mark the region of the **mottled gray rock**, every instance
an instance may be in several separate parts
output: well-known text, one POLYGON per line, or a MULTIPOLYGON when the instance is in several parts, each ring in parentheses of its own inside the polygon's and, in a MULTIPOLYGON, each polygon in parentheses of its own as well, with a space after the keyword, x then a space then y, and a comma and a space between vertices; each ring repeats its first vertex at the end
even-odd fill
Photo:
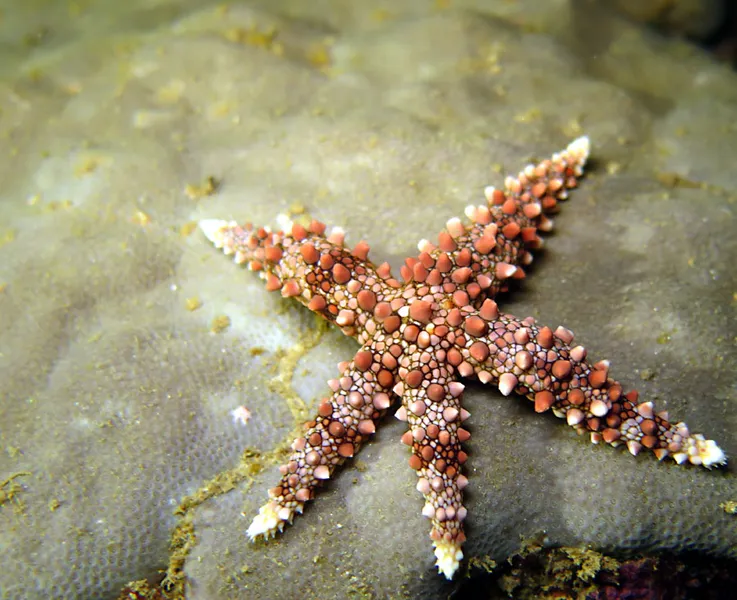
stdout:
MULTIPOLYGON (((345 227, 350 242, 367 239, 375 262, 389 261, 396 269, 421 237, 432 237, 468 204, 482 202, 482 189, 586 132, 594 142, 589 175, 564 207, 527 280, 500 301, 508 311, 571 328, 592 357, 611 358, 613 376, 720 443, 729 456, 737 454, 735 383, 735 178, 732 162, 737 152, 735 75, 691 48, 600 15, 578 2, 502 2, 456 2, 448 8, 407 0, 382 11, 363 2, 244 3, 226 9, 200 2, 161 4, 155 12, 132 0, 114 15, 95 4, 73 20, 57 6, 44 16, 3 11, 17 32, 51 28, 38 47, 19 46, 20 34, 7 37, 0 89, 1 179, 0 282, 0 480, 18 471, 20 490, 0 508, 0 598, 112 597, 124 582, 145 577, 166 565, 177 504, 216 476, 237 466, 246 447, 262 451, 265 471, 189 511, 197 540, 184 566, 191 598, 344 597, 348 594, 442 598, 456 585, 438 577, 399 422, 392 418, 283 536, 268 544, 248 544, 244 531, 277 477, 273 449, 287 443, 301 400, 312 410, 355 343, 334 331, 318 334, 311 313, 264 290, 260 280, 221 257, 187 225, 203 217, 234 218, 274 225, 277 215, 301 203, 315 218, 345 227), (213 195, 191 199, 183 189, 212 176, 221 182, 213 195), (219 334, 210 333, 214 318, 228 315, 231 326, 219 334), (245 426, 230 415, 241 404, 253 415, 245 426), (186 310, 192 297, 203 303, 199 310, 186 310)), ((537 415, 526 402, 471 383, 464 397, 470 418, 467 557, 506 558, 524 537, 545 530, 552 544, 588 544, 604 550, 687 548, 733 557, 737 546, 737 521, 718 506, 737 497, 734 473, 682 467, 589 444, 551 415, 537 415)))
POLYGON ((661 0, 604 0, 601 4, 607 5, 637 21, 654 25, 669 32, 686 35, 699 39, 705 38, 716 30, 723 23, 728 2, 724 0, 669 0, 665 2, 661 0))

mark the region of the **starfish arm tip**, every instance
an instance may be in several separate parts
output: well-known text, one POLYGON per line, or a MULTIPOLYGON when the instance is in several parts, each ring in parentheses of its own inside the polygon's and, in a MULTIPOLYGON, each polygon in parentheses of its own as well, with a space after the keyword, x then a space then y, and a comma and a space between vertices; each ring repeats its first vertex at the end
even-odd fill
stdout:
POLYGON ((222 231, 233 225, 229 222, 221 219, 203 219, 198 222, 199 227, 207 239, 217 246, 221 243, 222 231))
POLYGON ((437 560, 436 565, 438 569, 448 580, 452 579, 459 566, 460 561, 463 557, 463 553, 460 548, 460 544, 456 541, 448 541, 441 539, 433 543, 435 548, 434 552, 437 560))
POLYGON ((274 535, 283 528, 285 519, 281 519, 282 516, 278 507, 274 502, 269 502, 261 507, 258 514, 253 520, 247 530, 246 533, 251 541, 255 541, 259 536, 263 536, 265 540, 274 535))
POLYGON ((693 464, 702 465, 707 468, 724 465, 728 462, 725 454, 715 441, 706 439, 700 435, 694 435, 692 445, 687 451, 689 457, 689 461, 693 464))
POLYGON ((590 150, 590 141, 588 136, 582 136, 572 141, 568 146, 567 149, 570 153, 581 157, 585 159, 588 157, 590 150))

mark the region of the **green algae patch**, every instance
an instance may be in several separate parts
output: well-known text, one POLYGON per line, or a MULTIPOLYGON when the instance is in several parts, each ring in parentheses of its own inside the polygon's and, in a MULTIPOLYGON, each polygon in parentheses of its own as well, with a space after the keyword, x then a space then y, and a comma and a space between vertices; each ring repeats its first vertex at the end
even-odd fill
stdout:
POLYGON ((7 503, 13 502, 15 504, 17 512, 23 512, 24 506, 18 495, 27 490, 22 485, 14 480, 20 477, 33 475, 29 472, 17 472, 12 474, 0 483, 0 507, 7 503))
POLYGON ((507 560, 511 569, 499 579, 499 587, 510 596, 521 599, 534 598, 584 598, 597 587, 595 580, 601 574, 615 575, 620 563, 612 558, 585 547, 546 548, 545 543, 545 535, 541 534, 528 540, 524 541, 519 552, 507 560))

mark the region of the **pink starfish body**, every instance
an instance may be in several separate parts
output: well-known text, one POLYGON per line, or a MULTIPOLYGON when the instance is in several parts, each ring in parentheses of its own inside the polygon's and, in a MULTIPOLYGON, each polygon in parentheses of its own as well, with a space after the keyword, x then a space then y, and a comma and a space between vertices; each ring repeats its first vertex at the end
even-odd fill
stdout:
POLYGON ((553 223, 546 216, 580 179, 589 151, 588 138, 580 138, 548 160, 526 167, 516 178, 508 177, 503 191, 486 188, 486 204, 466 208, 469 225, 451 218, 435 244, 421 240, 418 257, 407 259, 401 269, 402 283, 392 277, 388 264, 376 266, 368 259, 369 246, 361 241, 351 251, 343 245, 343 230, 335 229, 326 237, 324 224, 314 221, 308 229, 294 223, 288 233, 218 220, 204 220, 199 225, 214 245, 263 276, 269 289, 294 298, 336 325, 362 345, 351 361, 339 364, 340 377, 328 382, 333 394, 321 401, 314 419, 306 424, 306 432, 293 442, 291 459, 281 467, 282 477, 248 529, 249 538, 268 537, 283 529, 314 495, 318 487, 374 433, 379 420, 398 399, 402 402, 395 415, 409 425, 401 440, 412 449, 409 464, 418 474, 417 488, 426 498, 422 514, 431 519, 431 534, 439 571, 451 579, 462 559, 463 523, 467 512, 462 503, 462 491, 468 482, 461 469, 467 458, 461 445, 471 434, 461 425, 470 415, 461 407, 462 377, 496 385, 504 396, 514 392, 533 401, 536 412, 552 411, 595 443, 624 444, 634 456, 643 448, 652 450, 660 460, 671 455, 676 461, 711 466, 726 460, 716 443, 690 431, 684 423, 670 423, 665 413, 655 413, 652 402, 639 402, 637 392, 624 393, 621 385, 609 377, 607 360, 591 364, 569 329, 538 326, 532 317, 521 319, 500 312, 492 297, 512 280, 524 277, 523 267, 533 259, 530 251, 542 244, 537 231, 549 231, 553 223))

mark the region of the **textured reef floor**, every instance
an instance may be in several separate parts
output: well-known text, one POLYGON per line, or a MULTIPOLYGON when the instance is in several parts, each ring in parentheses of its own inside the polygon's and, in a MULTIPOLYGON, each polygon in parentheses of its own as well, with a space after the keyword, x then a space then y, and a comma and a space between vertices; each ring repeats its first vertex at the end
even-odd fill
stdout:
MULTIPOLYGON (((498 302, 506 311, 572 330, 594 360, 609 359, 612 376, 718 443, 730 459, 737 455, 735 240, 737 84, 735 74, 687 42, 663 36, 606 10, 602 3, 468 0, 432 3, 400 0, 385 8, 365 2, 131 2, 122 3, 16 3, 2 13, 0 76, 0 431, 0 588, 5 598, 115 598, 127 582, 169 574, 194 598, 346 597, 445 598, 466 583, 461 570, 452 583, 437 575, 402 435, 407 426, 389 415, 375 436, 283 535, 267 544, 249 544, 245 530, 275 480, 300 424, 316 411, 339 362, 355 354, 358 345, 223 260, 196 231, 197 220, 215 217, 277 226, 277 214, 341 225, 351 247, 365 238, 377 263, 388 261, 396 272, 419 239, 433 237, 450 217, 483 200, 483 190, 585 133, 595 142, 584 185, 566 202, 528 276, 498 302)), ((501 566, 541 531, 558 548, 587 548, 625 563, 628 552, 692 551, 708 557, 735 558, 737 517, 723 508, 737 501, 734 471, 690 468, 589 444, 549 414, 536 414, 531 405, 471 383, 464 391, 468 430, 467 541, 462 549, 474 579, 493 561, 501 566)))

